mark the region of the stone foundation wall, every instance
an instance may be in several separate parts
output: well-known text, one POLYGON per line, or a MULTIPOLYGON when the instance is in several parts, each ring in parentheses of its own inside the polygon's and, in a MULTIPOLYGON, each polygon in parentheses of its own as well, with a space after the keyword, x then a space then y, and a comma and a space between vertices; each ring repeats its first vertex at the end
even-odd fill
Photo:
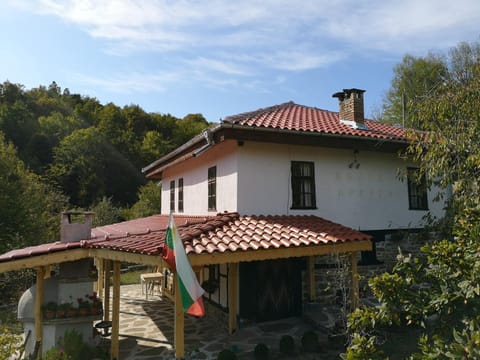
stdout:
MULTIPOLYGON (((366 265, 358 265, 360 298, 372 295, 367 282, 373 277, 388 271, 391 271, 397 260, 397 256, 400 250, 405 255, 411 254, 415 256, 422 256, 420 248, 434 240, 427 240, 424 234, 418 233, 397 232, 392 234, 385 234, 385 241, 376 242, 376 251, 378 264, 366 265)), ((335 265, 339 257, 335 255, 326 255, 316 257, 316 275, 315 273, 317 302, 325 304, 332 304, 342 302, 342 289, 350 290, 350 263, 348 257, 343 259, 340 257, 343 266, 335 265)), ((303 296, 304 302, 308 300, 307 277, 308 275, 306 271, 302 273, 303 279, 303 296)), ((431 233, 428 238, 433 239, 434 237, 431 233)), ((359 253, 358 260, 362 259, 359 253)))
POLYGON ((377 242, 376 247, 377 259, 385 264, 386 268, 390 271, 396 263, 397 256, 400 250, 405 255, 411 254, 415 256, 423 256, 419 248, 432 242, 435 236, 433 234, 429 234, 427 238, 424 233, 405 233, 400 232, 392 234, 385 234, 385 241, 377 242))

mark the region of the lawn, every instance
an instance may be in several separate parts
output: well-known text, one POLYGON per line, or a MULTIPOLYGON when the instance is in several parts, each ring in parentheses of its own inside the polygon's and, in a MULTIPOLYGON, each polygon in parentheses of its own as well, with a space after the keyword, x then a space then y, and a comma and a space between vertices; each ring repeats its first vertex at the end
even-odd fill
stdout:
POLYGON ((145 268, 144 270, 137 270, 125 272, 122 273, 120 279, 120 283, 121 285, 140 284, 140 276, 141 274, 146 272, 145 268))

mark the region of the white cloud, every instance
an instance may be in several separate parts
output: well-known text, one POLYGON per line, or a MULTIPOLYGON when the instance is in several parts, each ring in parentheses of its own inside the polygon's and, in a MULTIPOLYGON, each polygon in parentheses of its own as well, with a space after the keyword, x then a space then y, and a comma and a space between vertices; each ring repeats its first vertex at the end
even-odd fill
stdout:
MULTIPOLYGON (((23 0, 22 6, 38 13, 57 17, 68 23, 73 23, 94 38, 105 40, 105 51, 111 54, 128 56, 137 52, 168 53, 164 58, 171 59, 168 67, 176 80, 202 76, 204 81, 213 86, 261 86, 254 81, 247 82, 246 78, 262 78, 262 73, 275 70, 290 72, 322 68, 352 56, 398 56, 407 52, 424 53, 431 49, 445 49, 477 35, 480 18, 480 0, 367 0, 305 0, 298 2, 287 0, 246 0, 239 2, 224 0, 39 0, 23 0)), ((171 79, 164 68, 160 73, 150 76, 134 73, 127 79, 124 75, 110 80, 89 79, 101 85, 122 88, 135 87, 134 82, 139 81, 138 90, 153 88, 160 89, 171 79)))
POLYGON ((99 77, 88 76, 81 74, 72 74, 71 76, 82 83, 99 87, 114 93, 130 93, 139 92, 164 91, 173 83, 180 80, 179 74, 171 72, 169 73, 160 73, 152 74, 133 72, 117 76, 107 77, 109 76, 99 77))
MULTIPOLYGON (((198 1, 189 0, 38 0, 36 9, 40 12, 54 15, 82 27, 93 36, 121 42, 131 42, 143 47, 153 43, 157 49, 176 49, 186 47, 201 48, 220 47, 242 50, 253 49, 260 52, 286 46, 286 50, 300 43, 315 43, 319 52, 326 51, 337 46, 393 51, 402 53, 416 43, 433 47, 446 41, 458 41, 471 31, 476 31, 480 15, 480 2, 476 0, 429 0, 425 1, 411 0, 394 1, 376 0, 367 1, 343 0, 334 2, 323 0, 305 0, 299 3, 288 0, 247 0, 240 2, 225 0, 198 1)), ((314 62, 311 66, 318 66, 319 62, 314 62)))
POLYGON ((252 74, 246 69, 243 69, 241 66, 232 62, 219 60, 215 59, 210 59, 203 57, 198 57, 192 60, 186 60, 185 63, 191 65, 193 69, 200 70, 213 71, 219 73, 230 75, 234 75, 247 76, 252 74))

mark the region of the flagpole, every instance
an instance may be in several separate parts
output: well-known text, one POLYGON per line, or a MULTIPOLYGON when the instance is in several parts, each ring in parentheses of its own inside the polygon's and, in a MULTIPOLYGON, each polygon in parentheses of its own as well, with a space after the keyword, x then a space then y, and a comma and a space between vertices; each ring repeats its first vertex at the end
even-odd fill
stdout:
POLYGON ((174 323, 174 335, 175 357, 177 359, 183 359, 185 355, 184 352, 184 315, 181 298, 179 285, 177 273, 174 276, 175 300, 174 323))

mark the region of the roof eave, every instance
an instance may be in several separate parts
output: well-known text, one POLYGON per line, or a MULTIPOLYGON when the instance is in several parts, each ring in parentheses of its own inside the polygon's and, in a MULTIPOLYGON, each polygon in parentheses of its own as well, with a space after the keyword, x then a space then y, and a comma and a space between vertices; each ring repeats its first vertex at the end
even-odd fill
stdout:
MULTIPOLYGON (((241 130, 251 132, 255 132, 274 133, 286 135, 302 135, 335 139, 352 140, 368 143, 383 144, 387 143, 402 147, 408 145, 408 140, 404 139, 385 139, 368 136, 347 135, 308 131, 260 127, 223 122, 207 129, 213 134, 225 129, 241 130)), ((163 157, 159 159, 142 169, 142 173, 146 173, 146 177, 150 179, 161 179, 161 172, 171 166, 179 163, 193 157, 195 151, 206 142, 203 133, 196 136, 189 141, 163 157)))
MULTIPOLYGON (((190 149, 195 150, 197 146, 206 141, 203 132, 194 137, 190 140, 169 153, 164 156, 141 169, 142 173, 146 174, 147 179, 151 173, 155 171, 159 167, 166 163, 170 160, 183 153, 188 151, 190 149)), ((217 124, 213 126, 206 129, 212 133, 216 132, 221 128, 221 124, 217 124)))

